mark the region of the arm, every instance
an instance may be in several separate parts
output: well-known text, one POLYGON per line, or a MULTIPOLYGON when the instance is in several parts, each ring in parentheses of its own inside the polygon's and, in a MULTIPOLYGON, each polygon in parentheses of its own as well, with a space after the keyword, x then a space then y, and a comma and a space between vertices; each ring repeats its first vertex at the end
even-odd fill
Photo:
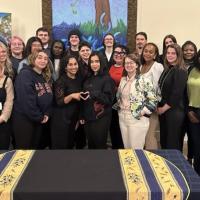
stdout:
POLYGON ((4 122, 2 121, 6 122, 7 122, 7 121, 10 117, 13 105, 14 94, 12 81, 9 77, 7 80, 7 82, 5 87, 6 91, 6 102, 5 100, 4 106, 2 112, 0 116, 0 123, 4 122))

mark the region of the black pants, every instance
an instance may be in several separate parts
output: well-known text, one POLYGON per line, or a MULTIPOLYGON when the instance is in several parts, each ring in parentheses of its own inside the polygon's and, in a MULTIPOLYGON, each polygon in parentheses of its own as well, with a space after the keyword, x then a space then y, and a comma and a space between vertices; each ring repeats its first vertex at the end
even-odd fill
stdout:
POLYGON ((194 162, 193 165, 196 172, 200 175, 200 123, 193 123, 189 122, 189 128, 191 135, 192 142, 193 146, 194 162))
POLYGON ((163 114, 159 116, 160 126, 160 138, 161 148, 164 149, 177 149, 181 151, 182 149, 181 150, 182 144, 181 146, 181 141, 183 126, 185 115, 184 111, 180 109, 173 109, 171 108, 163 114))
POLYGON ((113 109, 112 110, 112 115, 110 129, 110 134, 112 146, 113 149, 123 149, 124 147, 120 129, 119 122, 118 111, 113 109))
POLYGON ((91 149, 106 149, 107 147, 107 138, 110 124, 111 118, 111 114, 106 115, 101 118, 93 121, 90 121, 86 123, 84 129, 85 127, 85 131, 88 141, 88 148, 91 149))
POLYGON ((51 141, 52 149, 71 149, 74 147, 75 137, 75 128, 77 121, 78 115, 71 117, 70 118, 65 115, 67 111, 64 109, 55 109, 51 120, 51 141))
POLYGON ((14 113, 13 115, 12 122, 12 127, 15 139, 15 145, 16 149, 39 149, 42 133, 42 126, 39 122, 35 122, 30 120, 25 116, 18 113, 14 113))
POLYGON ((79 126, 77 130, 75 132, 75 143, 76 149, 83 149, 86 145, 87 144, 86 139, 86 135, 84 129, 84 125, 80 124, 79 125, 79 126))
POLYGON ((185 116, 185 118, 183 128, 181 140, 181 149, 183 149, 184 139, 186 133, 187 135, 187 139, 188 137, 187 144, 187 150, 188 148, 187 157, 189 159, 193 159, 193 146, 192 142, 191 133, 189 126, 190 121, 189 120, 187 116, 185 116))
POLYGON ((0 150, 7 150, 9 149, 10 141, 10 137, 11 133, 10 129, 10 125, 9 121, 5 123, 1 123, 0 126, 0 150))

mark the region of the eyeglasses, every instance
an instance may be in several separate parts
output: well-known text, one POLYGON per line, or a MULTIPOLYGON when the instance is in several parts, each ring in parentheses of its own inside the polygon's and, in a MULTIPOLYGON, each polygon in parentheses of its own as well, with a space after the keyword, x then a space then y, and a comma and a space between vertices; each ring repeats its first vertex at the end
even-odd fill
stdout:
POLYGON ((126 62, 123 64, 127 66, 130 65, 134 65, 136 63, 134 62, 126 62))
POLYGON ((125 52, 122 52, 114 51, 114 55, 121 55, 121 56, 125 55, 125 52))

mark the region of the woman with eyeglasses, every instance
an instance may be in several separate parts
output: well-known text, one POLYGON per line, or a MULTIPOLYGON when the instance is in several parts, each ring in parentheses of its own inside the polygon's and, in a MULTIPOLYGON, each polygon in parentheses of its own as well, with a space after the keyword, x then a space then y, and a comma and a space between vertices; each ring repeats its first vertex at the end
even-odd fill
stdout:
MULTIPOLYGON (((124 68, 123 63, 124 58, 127 52, 126 51, 126 47, 122 45, 119 44, 115 46, 113 53, 113 59, 114 63, 111 67, 109 71, 110 76, 113 80, 115 84, 115 91, 116 93, 121 79, 124 68)), ((112 146, 113 149, 116 149, 123 148, 123 143, 120 130, 119 123, 118 113, 115 107, 113 107, 112 112, 112 118, 110 128, 110 134, 112 146)), ((116 97, 113 102, 113 106, 116 102, 116 97)))
POLYGON ((151 80, 146 77, 142 76, 139 72, 139 68, 140 64, 138 58, 135 54, 130 54, 125 57, 124 64, 124 71, 122 79, 121 79, 117 94, 117 102, 119 118, 119 122, 123 140, 124 146, 125 148, 142 149, 144 148, 145 140, 146 135, 149 128, 149 116, 156 108, 157 103, 157 99, 153 84, 151 80))

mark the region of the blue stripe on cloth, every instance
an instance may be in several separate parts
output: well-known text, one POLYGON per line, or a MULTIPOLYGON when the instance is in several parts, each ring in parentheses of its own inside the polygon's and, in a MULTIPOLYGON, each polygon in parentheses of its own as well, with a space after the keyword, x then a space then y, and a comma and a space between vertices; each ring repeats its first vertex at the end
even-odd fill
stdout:
POLYGON ((178 183, 181 188, 181 189, 183 193, 183 199, 187 199, 188 196, 190 192, 188 186, 186 185, 186 181, 183 177, 183 176, 175 165, 174 165, 167 160, 165 160, 165 161, 167 165, 170 169, 172 173, 175 178, 175 179, 178 183))
POLYGON ((143 171, 147 181, 149 187, 151 191, 151 199, 160 200, 162 199, 162 190, 159 185, 154 174, 150 165, 145 155, 143 150, 135 150, 135 152, 139 161, 141 165, 142 171, 143 171))
POLYGON ((5 168, 9 162, 12 158, 16 151, 12 151, 5 153, 5 154, 1 160, 0 163, 0 175, 2 172, 5 168))

